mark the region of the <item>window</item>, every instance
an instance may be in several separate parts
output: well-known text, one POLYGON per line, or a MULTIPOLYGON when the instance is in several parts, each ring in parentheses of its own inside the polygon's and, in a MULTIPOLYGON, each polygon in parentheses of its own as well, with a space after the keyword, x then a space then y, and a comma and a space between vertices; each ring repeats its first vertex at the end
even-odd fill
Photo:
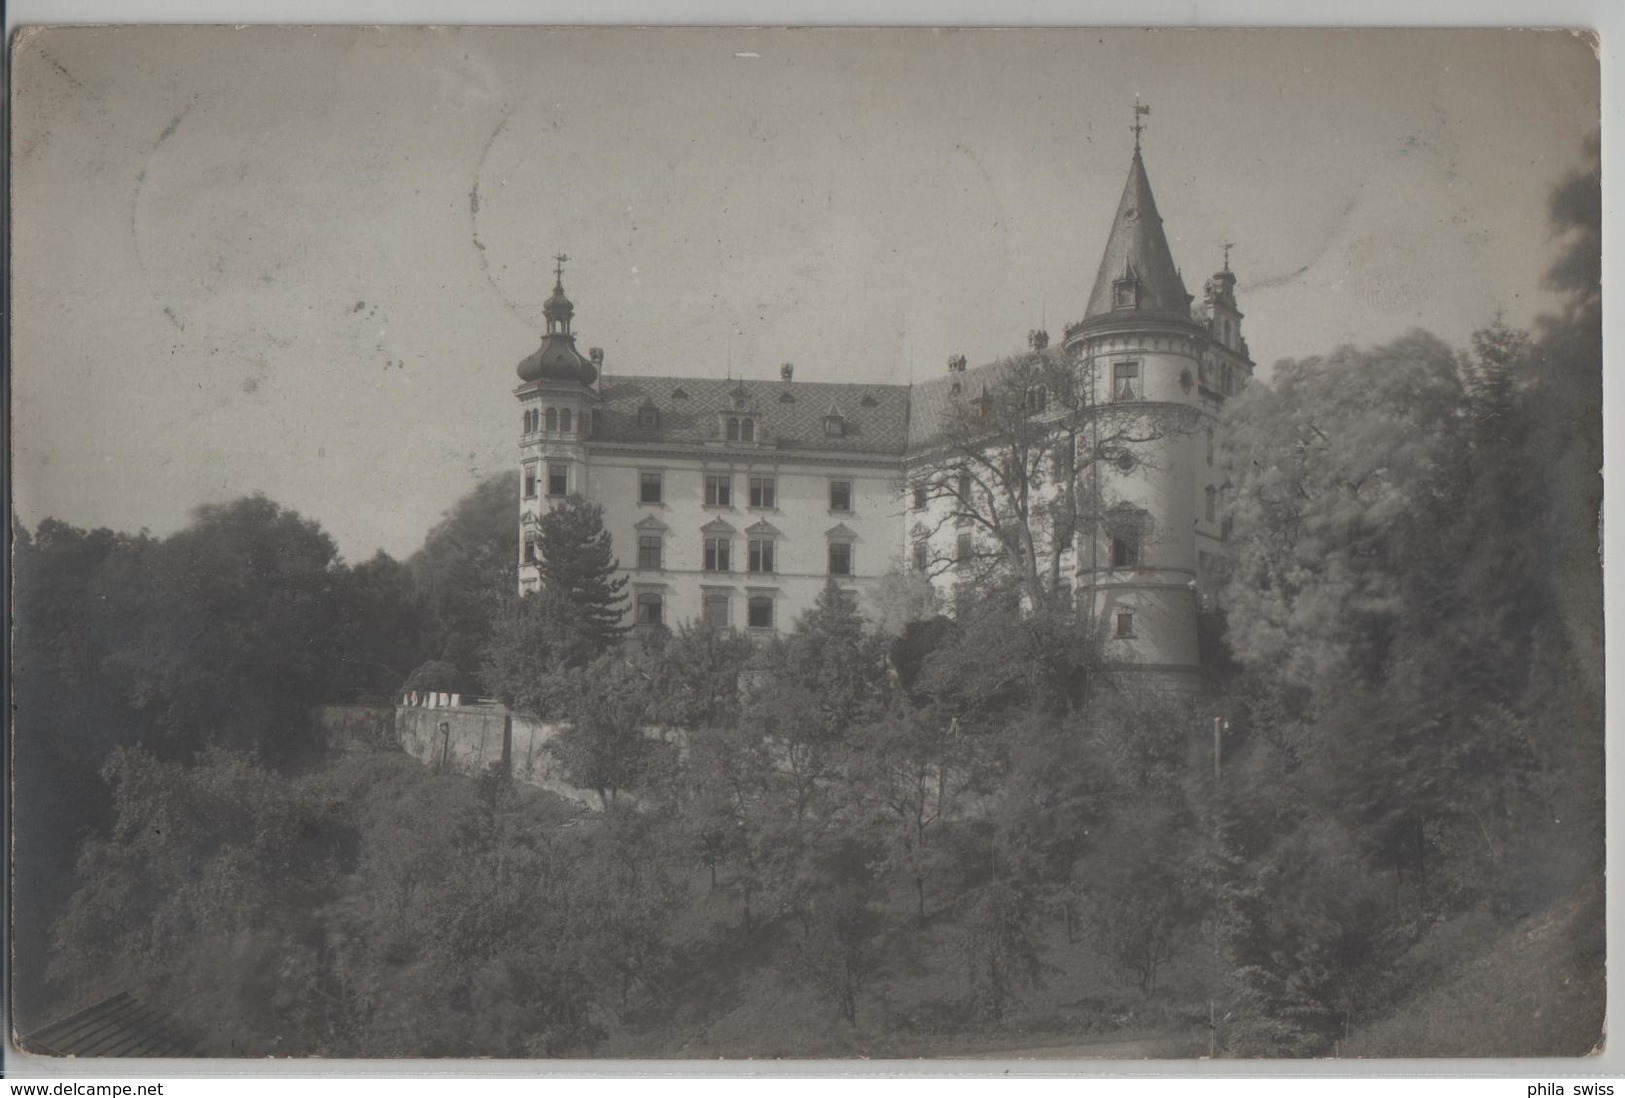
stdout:
POLYGON ((848 480, 832 480, 829 484, 829 506, 831 511, 850 512, 852 499, 852 483, 848 480))
POLYGON ((1224 394, 1228 395, 1232 393, 1233 389, 1233 373, 1232 366, 1227 363, 1222 366, 1222 374, 1221 389, 1224 394))
POLYGON ((958 534, 956 542, 956 563, 965 563, 971 560, 974 554, 972 534, 967 533, 958 534))
POLYGON ((638 569, 659 571, 662 567, 663 539, 657 535, 640 535, 638 541, 638 569))
POLYGON ((837 576, 849 576, 853 574, 853 547, 850 543, 840 542, 831 542, 828 548, 829 574, 837 576))
POLYGON ((524 473, 524 498, 528 499, 535 498, 537 493, 537 475, 534 467, 526 466, 524 473))
POLYGON ((710 572, 727 572, 731 570, 731 562, 730 557, 731 543, 728 538, 705 538, 704 547, 704 570, 710 572))
POLYGON ((522 421, 522 433, 527 434, 532 433, 532 410, 527 410, 523 412, 522 421))
POLYGON ((1056 529, 1055 536, 1057 549, 1062 552, 1072 549, 1074 542, 1074 530, 1070 527, 1063 526, 1056 529))
POLYGON ((956 518, 956 525, 963 526, 970 525, 973 520, 969 511, 971 503, 971 476, 967 473, 960 473, 957 478, 956 489, 957 507, 961 512, 956 518))
POLYGON ((1120 362, 1113 365, 1113 399, 1120 401, 1141 399, 1140 362, 1120 362))
POLYGON ((771 509, 775 508, 776 486, 775 477, 750 477, 749 482, 749 504, 750 508, 771 509))
POLYGON ((929 543, 923 539, 913 544, 913 565, 916 571, 927 571, 930 561, 930 552, 929 543))
POLYGON ((1042 413, 1046 406, 1046 390, 1040 386, 1035 386, 1026 391, 1024 399, 1025 410, 1030 414, 1042 413))
POLYGON ((1114 308, 1132 308, 1137 307, 1138 297, 1138 280, 1129 278, 1119 280, 1114 283, 1114 308))
POLYGON ((913 486, 913 497, 912 506, 915 511, 923 511, 927 509, 929 496, 928 484, 920 483, 913 486))
POLYGON ((1213 465, 1215 456, 1215 433, 1213 427, 1206 428, 1206 461, 1209 466, 1213 465))
POLYGON ((1216 490, 1214 486, 1210 485, 1205 488, 1205 520, 1210 523, 1216 521, 1216 490))
POLYGON ((702 620, 704 624, 713 628, 727 628, 730 624, 730 614, 729 597, 726 592, 709 591, 704 593, 702 601, 702 620))
POLYGON ((561 410, 560 415, 560 431, 565 434, 573 433, 573 414, 571 409, 566 408, 561 410))
POLYGON ((708 474, 705 478, 705 506, 726 507, 731 506, 731 476, 724 474, 708 474))
POLYGON ((641 430, 656 430, 659 425, 659 411, 654 405, 643 405, 638 412, 638 425, 641 430))
POLYGON ((748 626, 753 629, 774 629, 774 601, 771 596, 759 595, 749 597, 747 610, 748 614, 747 621, 748 626))
POLYGON ((825 417, 824 426, 826 437, 845 437, 845 425, 844 418, 837 414, 832 414, 825 417))
POLYGON ((1221 539, 1225 541, 1229 541, 1233 535, 1234 523, 1233 517, 1228 515, 1222 520, 1221 527, 1221 539))
POLYGON ((1063 611, 1071 611, 1073 607, 1073 592, 1070 583, 1061 580, 1056 587, 1056 606, 1063 611))
POLYGON ((528 564, 532 564, 537 563, 537 545, 535 535, 527 534, 524 539, 523 548, 523 561, 528 564))
POLYGON ((647 504, 657 504, 662 502, 663 494, 663 474, 659 471, 642 471, 640 475, 640 502, 647 504))
POLYGON ((546 431, 549 433, 556 433, 558 426, 558 414, 557 409, 550 407, 546 409, 545 415, 546 431))
POLYGON ((775 570, 775 542, 770 539, 751 539, 748 544, 748 572, 759 574, 772 574, 775 570))
POLYGON ((636 610, 636 621, 638 625, 649 626, 659 625, 663 623, 663 596, 658 592, 641 592, 637 595, 636 610))
POLYGON ((754 420, 747 417, 728 416, 726 422, 726 440, 732 442, 755 442, 754 420))
POLYGON ((1141 532, 1138 526, 1121 526, 1112 534, 1112 568, 1138 568, 1141 563, 1141 532))
POLYGON ((569 468, 568 464, 560 463, 550 463, 548 467, 548 496, 557 498, 568 495, 569 468))
POLYGON ((1127 609, 1118 609, 1115 613, 1115 636, 1119 638, 1131 638, 1135 636, 1133 625, 1134 619, 1134 611, 1127 609))

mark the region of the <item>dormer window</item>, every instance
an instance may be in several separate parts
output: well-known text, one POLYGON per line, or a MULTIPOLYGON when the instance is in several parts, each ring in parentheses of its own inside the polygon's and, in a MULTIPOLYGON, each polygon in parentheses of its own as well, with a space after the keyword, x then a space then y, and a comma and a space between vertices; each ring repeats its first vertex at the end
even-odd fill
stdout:
POLYGON ((728 442, 745 442, 749 443, 755 441, 755 426, 754 421, 751 417, 728 416, 725 425, 725 435, 728 442))
POLYGON ((646 404, 638 409, 638 427, 643 430, 656 430, 659 426, 659 411, 653 404, 646 404))
POLYGON ((1126 309, 1137 308, 1140 284, 1138 279, 1134 278, 1117 279, 1113 284, 1113 306, 1117 309, 1126 309))
POLYGON ((824 418, 824 432, 827 437, 837 438, 844 437, 846 431, 844 418, 840 414, 832 412, 824 418))

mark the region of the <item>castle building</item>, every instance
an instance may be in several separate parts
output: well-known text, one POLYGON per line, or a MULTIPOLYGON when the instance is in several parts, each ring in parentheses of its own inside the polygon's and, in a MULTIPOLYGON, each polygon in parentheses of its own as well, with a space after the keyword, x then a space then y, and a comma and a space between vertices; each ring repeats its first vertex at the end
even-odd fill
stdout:
POLYGON ((972 368, 956 356, 945 375, 911 386, 797 380, 787 363, 776 380, 606 374, 601 350, 577 351, 560 259, 541 346, 518 365, 521 409, 520 590, 539 585, 537 528, 545 508, 574 494, 599 504, 628 582, 632 625, 702 622, 764 636, 787 632, 831 579, 861 600, 874 599, 887 573, 914 574, 950 600, 956 587, 985 577, 977 562, 1032 561, 1033 593, 1055 598, 1103 634, 1110 663, 1155 677, 1175 689, 1200 688, 1196 616, 1226 542, 1223 477, 1214 455, 1224 402, 1253 376, 1227 255, 1196 303, 1172 258, 1146 173, 1137 136, 1129 174, 1083 316, 1065 329, 1059 349, 1034 332, 1032 354, 972 368))

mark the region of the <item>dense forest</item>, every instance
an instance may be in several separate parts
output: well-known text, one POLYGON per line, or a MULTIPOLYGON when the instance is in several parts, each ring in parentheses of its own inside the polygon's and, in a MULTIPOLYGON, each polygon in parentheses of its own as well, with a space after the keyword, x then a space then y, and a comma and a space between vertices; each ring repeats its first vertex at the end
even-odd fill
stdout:
POLYGON ((833 586, 780 640, 764 645, 703 628, 623 634, 610 545, 591 506, 574 502, 545 521, 543 590, 513 597, 515 478, 495 477, 458 504, 410 559, 345 563, 319 525, 259 496, 208 508, 169 538, 78 530, 55 521, 14 531, 16 1023, 21 1031, 121 989, 173 1015, 206 1054, 252 1056, 904 1056, 1050 1048, 1132 1037, 1143 1056, 1580 1055, 1602 1038, 1603 664, 1598 518, 1601 499, 1600 162, 1552 196, 1564 256, 1549 276, 1568 306, 1526 333, 1492 321, 1460 349, 1424 333, 1279 364, 1228 410, 1225 504, 1235 523, 1229 562, 1202 626, 1212 696, 1194 702, 1141 693, 1103 669, 1099 642, 1065 606, 1025 603, 992 575, 948 615, 871 623, 833 586), (553 749, 571 783, 596 795, 590 809, 504 777, 440 774, 399 753, 325 755, 309 716, 324 701, 384 701, 407 683, 484 693, 563 723, 553 749))

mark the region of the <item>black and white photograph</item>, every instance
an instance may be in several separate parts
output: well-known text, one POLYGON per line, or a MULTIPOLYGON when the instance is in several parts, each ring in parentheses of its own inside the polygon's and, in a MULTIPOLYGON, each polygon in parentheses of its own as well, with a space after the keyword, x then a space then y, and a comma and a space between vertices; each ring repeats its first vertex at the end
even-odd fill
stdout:
POLYGON ((1606 1050, 1601 82, 1597 36, 1581 30, 262 26, 24 26, 10 39, 10 1035, 22 1056, 246 1061, 1267 1062, 1587 1058, 1606 1050))

